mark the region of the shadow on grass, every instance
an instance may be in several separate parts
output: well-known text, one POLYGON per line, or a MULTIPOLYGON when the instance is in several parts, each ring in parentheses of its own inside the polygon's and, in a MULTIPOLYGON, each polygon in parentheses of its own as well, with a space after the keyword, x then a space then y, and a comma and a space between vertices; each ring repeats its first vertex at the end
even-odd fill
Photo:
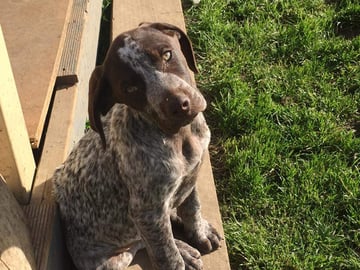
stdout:
POLYGON ((350 8, 346 2, 347 1, 339 0, 325 0, 325 4, 334 5, 336 10, 336 15, 333 21, 333 26, 335 35, 343 37, 346 39, 352 39, 360 35, 360 7, 356 5, 350 5, 350 8))
POLYGON ((351 39, 357 37, 360 33, 360 7, 348 10, 340 11, 336 16, 333 23, 334 27, 334 31, 337 36, 341 36, 347 39, 351 39))

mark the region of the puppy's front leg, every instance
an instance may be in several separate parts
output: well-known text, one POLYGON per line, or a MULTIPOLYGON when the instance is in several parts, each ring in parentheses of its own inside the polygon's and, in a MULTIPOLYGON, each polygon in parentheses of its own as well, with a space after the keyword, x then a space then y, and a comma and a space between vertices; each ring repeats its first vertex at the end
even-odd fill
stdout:
POLYGON ((185 264, 177 247, 172 233, 169 212, 165 204, 162 199, 156 198, 155 200, 150 196, 142 194, 132 194, 129 204, 129 213, 145 244, 149 256, 154 268, 158 270, 185 270, 185 264), (157 199, 161 202, 156 202, 156 199, 157 199))
POLYGON ((195 186, 189 196, 185 200, 177 209, 177 213, 181 218, 184 225, 185 232, 187 237, 191 244, 197 248, 203 253, 208 253, 216 249, 220 246, 220 242, 222 238, 215 228, 209 223, 201 217, 201 209, 197 191, 196 186, 195 186))

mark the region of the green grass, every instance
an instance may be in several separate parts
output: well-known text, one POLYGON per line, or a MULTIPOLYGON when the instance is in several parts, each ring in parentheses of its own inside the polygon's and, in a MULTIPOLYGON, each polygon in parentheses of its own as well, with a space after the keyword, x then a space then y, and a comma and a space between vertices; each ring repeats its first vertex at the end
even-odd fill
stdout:
POLYGON ((360 269, 360 36, 360 1, 280 0, 275 1, 261 0, 201 0, 199 5, 186 10, 187 27, 196 51, 200 73, 197 77, 199 87, 206 96, 210 104, 206 114, 213 136, 211 150, 212 159, 232 269, 360 269))
MULTIPOLYGON (((111 39, 111 30, 112 4, 112 0, 103 0, 102 5, 102 14, 100 28, 99 40, 98 45, 99 43, 97 54, 96 64, 101 65, 105 59, 106 53, 110 45, 111 39)), ((89 127, 87 124, 87 128, 89 127)))

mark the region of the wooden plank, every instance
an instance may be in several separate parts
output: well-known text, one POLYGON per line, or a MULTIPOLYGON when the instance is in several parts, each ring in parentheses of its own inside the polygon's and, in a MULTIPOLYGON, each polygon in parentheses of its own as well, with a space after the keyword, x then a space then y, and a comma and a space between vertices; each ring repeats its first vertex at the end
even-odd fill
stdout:
POLYGON ((68 24, 64 47, 59 67, 56 83, 58 85, 72 85, 78 82, 78 67, 80 48, 85 20, 85 13, 87 13, 87 2, 82 0, 73 0, 71 16, 68 24))
POLYGON ((85 130, 85 123, 87 116, 88 84, 91 73, 95 67, 97 47, 101 14, 101 8, 102 0, 89 1, 87 0, 81 0, 87 4, 86 8, 88 12, 84 14, 86 22, 81 38, 81 46, 79 60, 79 81, 76 85, 66 88, 57 90, 55 94, 54 102, 48 127, 41 158, 38 167, 33 190, 33 200, 52 200, 51 191, 51 183, 49 181, 56 167, 64 161, 72 147, 82 136, 85 130))
POLYGON ((73 110, 72 108, 71 126, 68 131, 68 138, 67 155, 74 145, 83 135, 85 130, 85 123, 88 118, 88 98, 89 80, 92 72, 96 64, 98 43, 102 10, 102 0, 91 0, 93 1, 86 0, 88 3, 84 17, 85 24, 83 28, 83 34, 80 40, 82 40, 79 53, 79 60, 77 66, 77 72, 79 80, 77 87, 77 91, 75 96, 73 110))
POLYGON ((9 269, 13 270, 18 269, 27 270, 36 269, 33 249, 31 244, 29 232, 24 214, 14 197, 11 193, 0 174, 0 253, 0 269, 9 269))
MULTIPOLYGON (((220 212, 213 175, 210 160, 208 152, 204 159, 200 173, 199 172, 198 182, 197 182, 202 209, 203 216, 211 223, 212 223, 222 236, 225 238, 220 212)), ((202 257, 204 264, 204 269, 212 269, 231 270, 230 266, 228 254, 226 244, 224 240, 222 243, 222 247, 213 253, 208 254, 202 257)))
POLYGON ((62 163, 69 153, 75 143, 81 138, 84 133, 87 113, 88 84, 91 73, 95 66, 96 60, 97 46, 100 24, 102 0, 80 0, 86 3, 86 10, 83 14, 84 23, 81 35, 76 34, 76 38, 80 38, 80 46, 77 65, 78 73, 78 83, 68 88, 58 89, 55 93, 54 99, 42 153, 35 178, 31 202, 29 206, 24 208, 31 222, 32 232, 32 237, 34 246, 37 265, 39 270, 43 270, 47 269, 54 270, 70 269, 65 254, 66 254, 60 228, 60 223, 57 208, 52 196, 52 185, 51 178, 56 167, 62 163))
MULTIPOLYGON (((137 27, 140 22, 166 22, 177 26, 186 31, 185 22, 183 16, 183 12, 180 0, 170 0, 166 1, 150 0, 113 0, 113 12, 112 39, 121 33, 131 29, 137 27)), ((209 156, 207 155, 202 166, 197 182, 198 186, 199 194, 202 205, 202 215, 217 228, 222 235, 224 235, 218 203, 209 156)), ((210 254, 203 256, 204 269, 213 269, 230 270, 230 266, 228 257, 227 248, 224 240, 221 248, 210 254)), ((150 270, 151 268, 145 250, 138 254, 129 270, 150 270)))
POLYGON ((181 3, 181 1, 177 0, 162 1, 156 0, 113 0, 113 12, 112 35, 113 39, 121 33, 136 27, 142 22, 165 22, 173 24, 185 30, 185 25, 181 3))
POLYGON ((33 147, 38 147, 54 86, 64 41, 67 20, 70 15, 70 11, 72 0, 51 1, 39 0, 31 0, 33 1, 21 0, 16 1, 10 0, 0 0, 0 24, 2 24, 16 83, 18 88, 20 99, 29 136, 33 147))
POLYGON ((19 202, 23 203, 27 203, 29 199, 35 168, 35 164, 25 124, 14 78, 9 60, 5 43, 0 24, 0 61, 1 65, 0 80, 0 168, 0 172, 5 178, 9 187, 16 197, 19 202))
POLYGON ((52 185, 50 180, 56 167, 60 165, 64 160, 69 150, 68 147, 69 144, 68 137, 69 130, 73 121, 71 118, 75 99, 75 95, 78 90, 77 85, 65 89, 57 90, 55 94, 52 110, 44 143, 43 149, 35 178, 31 203, 38 203, 52 201, 51 193, 52 185))
POLYGON ((50 241, 45 240, 51 238, 52 234, 52 225, 54 222, 56 206, 55 203, 51 203, 32 204, 23 207, 23 209, 28 221, 28 225, 31 232, 31 240, 34 247, 34 256, 36 264, 39 267, 36 269, 46 269, 47 265, 47 260, 43 259, 48 257, 50 246, 50 241))

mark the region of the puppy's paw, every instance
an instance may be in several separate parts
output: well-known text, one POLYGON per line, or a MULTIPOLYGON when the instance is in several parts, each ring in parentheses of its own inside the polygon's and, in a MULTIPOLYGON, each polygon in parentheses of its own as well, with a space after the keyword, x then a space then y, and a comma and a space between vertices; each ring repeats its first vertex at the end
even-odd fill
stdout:
POLYGON ((184 261, 185 265, 185 270, 199 270, 203 269, 203 263, 201 260, 201 255, 199 251, 181 240, 175 239, 175 242, 182 257, 184 261))
POLYGON ((224 240, 223 239, 214 227, 209 223, 206 220, 202 219, 200 226, 196 227, 193 231, 189 232, 188 233, 188 238, 191 244, 197 248, 201 253, 205 254, 217 249, 221 246, 221 240, 224 240))

